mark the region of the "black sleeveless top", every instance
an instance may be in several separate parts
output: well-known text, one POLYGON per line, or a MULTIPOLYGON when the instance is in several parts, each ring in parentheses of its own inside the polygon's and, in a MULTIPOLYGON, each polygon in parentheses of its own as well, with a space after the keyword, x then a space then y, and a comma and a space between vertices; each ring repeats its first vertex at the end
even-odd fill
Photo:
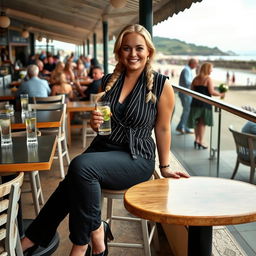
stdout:
MULTIPOLYGON (((212 106, 209 104, 199 100, 195 98, 193 98, 191 103, 191 107, 200 107, 205 108, 212 109, 212 106)), ((194 87, 194 91, 196 91, 197 92, 205 95, 211 97, 211 94, 210 94, 207 86, 199 85, 195 86, 194 87)))
MULTIPOLYGON (((110 91, 109 91, 102 97, 101 101, 109 101, 111 104, 111 109, 112 115, 111 119, 112 133, 102 138, 109 144, 117 146, 129 151, 133 159, 136 159, 138 155, 146 159, 155 159, 155 143, 152 137, 152 131, 155 125, 157 113, 157 104, 163 89, 164 84, 167 77, 161 74, 155 72, 152 92, 156 95, 157 99, 156 104, 150 101, 146 104, 146 95, 148 91, 146 87, 146 81, 145 72, 143 72, 139 78, 130 94, 128 95, 123 104, 118 102, 124 81, 125 75, 123 72, 110 91)), ((108 81, 112 74, 108 74, 102 78, 102 89, 104 90, 108 81)), ((99 135, 94 139, 100 142, 99 135)))

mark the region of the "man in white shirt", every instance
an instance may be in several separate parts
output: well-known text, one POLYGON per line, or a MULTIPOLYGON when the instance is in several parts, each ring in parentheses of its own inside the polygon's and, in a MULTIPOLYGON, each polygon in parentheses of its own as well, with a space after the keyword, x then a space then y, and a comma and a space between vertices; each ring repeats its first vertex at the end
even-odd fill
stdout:
POLYGON ((48 97, 49 93, 50 95, 51 90, 47 81, 38 77, 39 71, 39 69, 37 65, 31 64, 33 65, 29 65, 27 69, 27 74, 30 80, 22 82, 17 92, 17 95, 24 94, 28 94, 30 98, 31 97, 48 97))

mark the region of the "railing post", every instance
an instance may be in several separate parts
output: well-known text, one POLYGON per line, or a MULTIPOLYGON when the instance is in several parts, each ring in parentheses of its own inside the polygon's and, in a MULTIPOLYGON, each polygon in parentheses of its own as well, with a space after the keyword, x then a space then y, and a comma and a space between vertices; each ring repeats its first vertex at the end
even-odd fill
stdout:
POLYGON ((218 114, 219 112, 218 119, 218 137, 217 152, 217 177, 219 177, 219 173, 220 157, 220 147, 221 131, 221 108, 219 108, 218 114))
MULTIPOLYGON (((210 147, 209 156, 209 160, 213 160, 217 157, 215 155, 217 151, 217 148, 214 148, 213 145, 213 128, 211 125, 210 130, 210 147)), ((219 112, 217 107, 215 105, 214 107, 214 111, 215 113, 219 112)))

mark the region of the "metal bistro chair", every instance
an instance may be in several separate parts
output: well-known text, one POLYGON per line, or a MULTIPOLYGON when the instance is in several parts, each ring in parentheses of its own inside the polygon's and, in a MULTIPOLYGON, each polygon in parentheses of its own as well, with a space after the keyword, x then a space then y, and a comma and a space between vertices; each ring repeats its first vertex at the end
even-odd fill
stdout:
POLYGON ((241 163, 245 165, 250 166, 250 183, 254 183, 254 179, 256 164, 256 136, 251 134, 244 133, 236 131, 231 127, 229 127, 229 129, 232 133, 236 146, 237 158, 236 163, 231 179, 235 179, 234 178, 238 170, 239 164, 241 163))
POLYGON ((18 209, 19 205, 18 204, 20 196, 20 188, 22 184, 23 180, 24 173, 20 172, 15 178, 8 182, 4 183, 0 185, 0 256, 23 256, 23 254, 20 242, 20 238, 18 229, 17 220, 18 209))
POLYGON ((43 135, 56 133, 57 137, 57 142, 58 156, 55 157, 59 159, 60 166, 60 170, 61 178, 64 178, 65 174, 64 168, 63 157, 66 156, 67 164, 71 163, 70 162, 70 159, 68 151, 66 136, 66 104, 57 104, 54 103, 50 104, 29 104, 29 107, 28 105, 29 110, 34 110, 41 111, 39 110, 58 111, 62 111, 63 115, 61 126, 57 129, 53 128, 45 129, 40 129, 41 134, 43 135))

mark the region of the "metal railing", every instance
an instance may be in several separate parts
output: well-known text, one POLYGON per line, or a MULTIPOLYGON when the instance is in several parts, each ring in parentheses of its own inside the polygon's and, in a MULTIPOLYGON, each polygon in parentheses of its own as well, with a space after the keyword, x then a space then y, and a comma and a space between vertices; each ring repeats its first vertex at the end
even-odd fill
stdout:
POLYGON ((187 95, 189 95, 197 99, 216 107, 218 110, 218 123, 217 144, 217 177, 219 177, 220 156, 220 151, 221 131, 221 118, 222 110, 224 110, 233 114, 240 117, 253 122, 256 122, 256 113, 251 112, 224 102, 223 100, 218 99, 214 99, 212 98, 196 92, 192 90, 176 85, 172 85, 175 91, 181 92, 187 95))

